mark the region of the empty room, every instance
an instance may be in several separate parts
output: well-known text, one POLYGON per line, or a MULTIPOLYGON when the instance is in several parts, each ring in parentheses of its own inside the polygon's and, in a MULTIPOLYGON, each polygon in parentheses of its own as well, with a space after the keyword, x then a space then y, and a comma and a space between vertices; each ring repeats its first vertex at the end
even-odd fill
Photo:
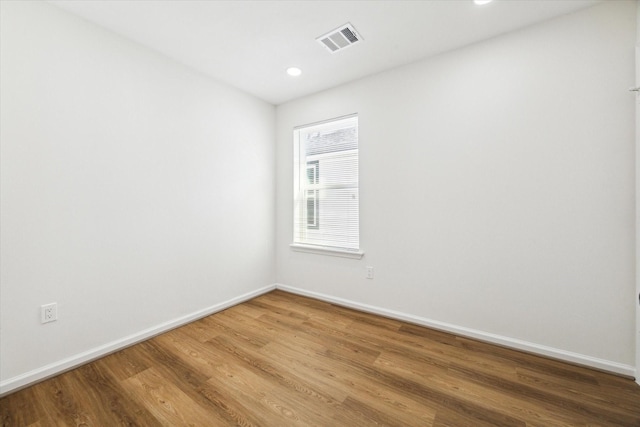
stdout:
POLYGON ((640 426, 640 204, 640 3, 635 0, 433 0, 424 1, 0 0, 0 419, 3 426, 551 426, 640 426))

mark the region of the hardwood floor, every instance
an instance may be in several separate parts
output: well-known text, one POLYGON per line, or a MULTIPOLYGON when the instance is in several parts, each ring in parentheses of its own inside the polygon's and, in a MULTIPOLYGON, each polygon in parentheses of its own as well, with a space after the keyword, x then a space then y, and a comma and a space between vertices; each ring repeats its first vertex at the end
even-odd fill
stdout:
POLYGON ((106 426, 127 425, 150 426, 294 426, 512 426, 640 426, 640 386, 627 379, 352 310, 279 291, 275 291, 9 395, 0 400, 2 426, 106 426))

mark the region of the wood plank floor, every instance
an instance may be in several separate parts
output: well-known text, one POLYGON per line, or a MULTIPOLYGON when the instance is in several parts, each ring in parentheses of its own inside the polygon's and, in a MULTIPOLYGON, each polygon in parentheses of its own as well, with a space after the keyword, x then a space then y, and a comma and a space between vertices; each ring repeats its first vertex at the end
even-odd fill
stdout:
POLYGON ((12 394, 0 400, 2 426, 106 426, 127 425, 150 426, 375 426, 640 426, 640 386, 627 379, 360 312, 279 291, 274 291, 12 394))

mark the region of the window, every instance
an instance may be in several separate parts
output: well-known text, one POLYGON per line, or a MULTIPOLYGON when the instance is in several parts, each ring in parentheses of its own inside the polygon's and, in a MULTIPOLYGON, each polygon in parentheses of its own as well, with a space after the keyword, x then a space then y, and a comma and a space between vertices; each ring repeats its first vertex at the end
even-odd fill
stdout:
POLYGON ((329 121, 297 128, 294 131, 294 242, 291 246, 295 249, 307 249, 313 252, 332 252, 332 254, 354 254, 359 258, 362 254, 359 249, 358 140, 358 117, 354 115, 329 121))

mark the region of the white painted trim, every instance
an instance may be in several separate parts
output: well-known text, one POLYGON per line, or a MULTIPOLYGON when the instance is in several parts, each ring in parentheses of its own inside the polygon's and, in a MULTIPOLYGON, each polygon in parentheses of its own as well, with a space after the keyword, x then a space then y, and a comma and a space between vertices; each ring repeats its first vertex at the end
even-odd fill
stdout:
POLYGON ((249 300, 276 289, 276 285, 269 285, 256 290, 239 296, 226 301, 178 318, 141 331, 120 339, 36 369, 9 379, 0 383, 0 397, 77 367, 163 333, 249 300))
POLYGON ((166 322, 104 345, 0 382, 0 397, 77 367, 168 331, 249 300, 276 289, 320 300, 353 309, 436 329, 527 352, 582 365, 609 372, 634 378, 635 368, 631 366, 523 341, 420 317, 408 314, 301 289, 282 284, 273 284, 242 295, 185 316, 166 322))
MULTIPOLYGON (((636 232, 635 236, 636 242, 635 267, 636 265, 636 284, 634 296, 635 318, 635 326, 634 330, 635 340, 635 379, 637 384, 640 385, 640 291, 640 150, 640 94, 635 91, 635 121, 636 125, 635 134, 635 139, 636 157, 635 161, 636 181, 636 219, 635 217, 636 232)), ((635 85, 637 88, 640 83, 640 1, 636 6, 636 21, 638 26, 638 30, 635 51, 635 85)))
POLYGON ((276 284, 277 289, 296 294, 320 300, 353 309, 415 324, 498 345, 530 353, 576 364, 628 377, 633 378, 636 371, 632 366, 551 347, 464 327, 374 306, 310 291, 282 284, 276 284))
POLYGON ((297 243, 293 243, 289 245, 292 250, 296 251, 316 254, 333 256, 356 259, 360 259, 364 256, 364 252, 360 250, 354 251, 323 246, 307 245, 297 243))

